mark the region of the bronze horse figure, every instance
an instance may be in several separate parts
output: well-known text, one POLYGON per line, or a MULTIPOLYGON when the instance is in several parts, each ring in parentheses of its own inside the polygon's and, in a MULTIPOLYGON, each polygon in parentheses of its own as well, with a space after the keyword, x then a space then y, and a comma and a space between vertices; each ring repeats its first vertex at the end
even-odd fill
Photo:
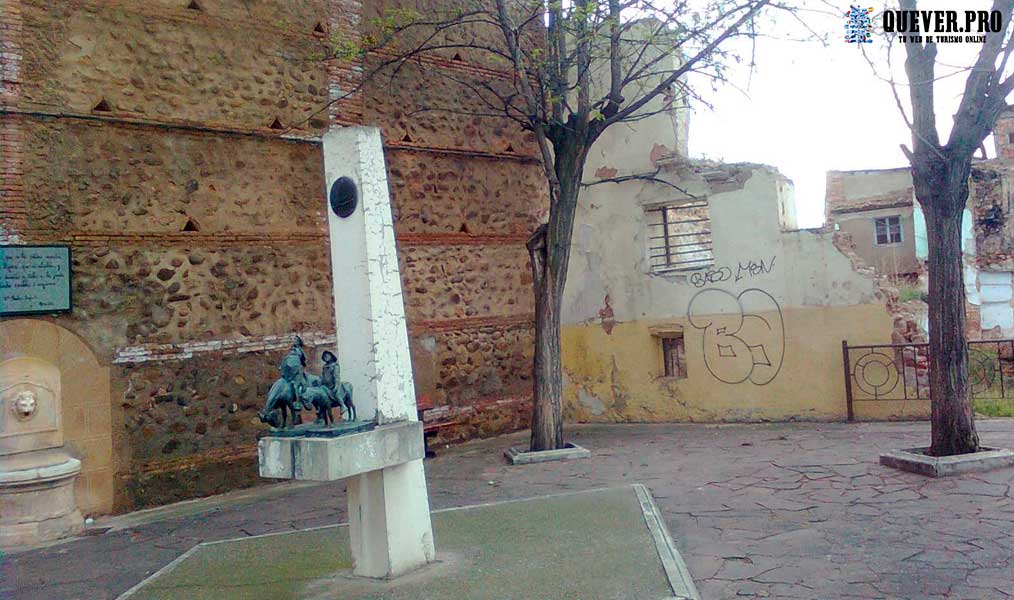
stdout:
POLYGON ((275 428, 286 428, 291 413, 293 426, 302 422, 301 410, 316 409, 318 422, 328 426, 334 422, 333 407, 344 408, 350 420, 356 420, 356 409, 352 400, 353 387, 350 383, 340 381, 340 369, 337 357, 332 351, 324 351, 321 358, 323 363, 321 377, 305 372, 306 357, 303 347, 303 342, 299 336, 295 336, 292 347, 283 359, 280 366, 281 376, 270 388, 265 406, 258 414, 261 421, 275 428))
POLYGON ((269 390, 266 404, 264 408, 257 413, 261 422, 266 423, 273 427, 286 428, 288 421, 288 415, 291 414, 293 424, 299 424, 302 420, 301 415, 302 405, 299 401, 294 386, 283 378, 279 378, 273 384, 269 390))
POLYGON ((348 420, 355 421, 356 411, 352 399, 352 385, 347 382, 342 382, 334 388, 324 385, 315 385, 301 389, 298 393, 305 406, 315 408, 317 415, 317 421, 327 425, 334 423, 334 417, 332 411, 333 407, 338 407, 340 411, 344 408, 348 420))

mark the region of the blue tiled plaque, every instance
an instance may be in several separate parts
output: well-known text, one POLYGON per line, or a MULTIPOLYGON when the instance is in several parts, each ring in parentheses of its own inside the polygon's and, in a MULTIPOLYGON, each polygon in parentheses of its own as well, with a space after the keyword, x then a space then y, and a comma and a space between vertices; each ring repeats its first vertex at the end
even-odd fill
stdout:
POLYGON ((71 271, 70 248, 66 246, 13 245, 0 247, 0 316, 70 312, 72 307, 71 298, 71 271))

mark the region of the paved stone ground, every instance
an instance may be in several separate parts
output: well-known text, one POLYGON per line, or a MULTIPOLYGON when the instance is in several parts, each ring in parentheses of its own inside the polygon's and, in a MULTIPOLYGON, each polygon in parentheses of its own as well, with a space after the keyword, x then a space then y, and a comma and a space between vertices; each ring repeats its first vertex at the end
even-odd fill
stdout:
MULTIPOLYGON (((870 424, 664 425, 571 426, 568 430, 572 440, 593 450, 591 460, 510 467, 503 463, 502 449, 524 441, 523 434, 461 445, 426 463, 434 509, 634 482, 645 483, 652 491, 705 599, 738 598, 999 598, 1014 597, 1014 469, 936 480, 891 470, 876 464, 879 450, 926 445, 929 425, 924 423, 870 424)), ((112 598, 198 542, 328 524, 345 520, 343 484, 270 486, 232 498, 183 506, 166 512, 109 520, 117 528, 105 534, 10 556, 0 570, 0 598, 112 598)), ((980 436, 985 445, 1014 448, 1014 420, 979 421, 980 436)))

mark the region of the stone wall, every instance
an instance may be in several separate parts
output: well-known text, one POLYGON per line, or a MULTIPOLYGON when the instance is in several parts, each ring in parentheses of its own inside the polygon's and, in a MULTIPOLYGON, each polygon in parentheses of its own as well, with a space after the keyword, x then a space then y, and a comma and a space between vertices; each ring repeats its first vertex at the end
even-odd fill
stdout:
POLYGON ((497 118, 454 116, 474 104, 465 90, 432 73, 453 72, 455 77, 503 77, 468 57, 437 57, 405 67, 394 79, 376 78, 355 95, 364 65, 319 61, 329 43, 358 41, 363 12, 359 0, 264 1, 224 0, 77 0, 73 1, 7 0, 0 9, 3 65, 0 203, 0 243, 69 243, 73 252, 74 312, 47 319, 81 336, 109 372, 114 510, 125 511, 256 483, 256 435, 265 429, 255 417, 293 331, 302 332, 313 355, 335 341, 319 135, 330 125, 378 124, 384 133, 415 369, 430 374, 416 386, 437 405, 426 418, 457 423, 441 432, 440 442, 494 434, 525 426, 530 399, 533 326, 530 265, 523 244, 544 213, 545 187, 530 136, 497 118))

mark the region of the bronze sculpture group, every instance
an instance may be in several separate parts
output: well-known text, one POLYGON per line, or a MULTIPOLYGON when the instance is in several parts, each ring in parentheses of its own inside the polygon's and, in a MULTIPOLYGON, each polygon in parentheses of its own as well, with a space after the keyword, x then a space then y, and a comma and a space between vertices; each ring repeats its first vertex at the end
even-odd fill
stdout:
POLYGON ((303 410, 316 410, 316 424, 327 426, 334 422, 333 408, 338 406, 341 417, 343 408, 349 421, 356 421, 356 411, 352 398, 353 389, 350 383, 340 381, 340 366, 334 353, 326 350, 322 355, 322 370, 320 376, 305 372, 306 358, 301 338, 297 335, 289 352, 283 359, 280 368, 281 375, 269 389, 266 406, 257 414, 261 421, 275 428, 287 428, 291 415, 292 425, 301 424, 303 410))

